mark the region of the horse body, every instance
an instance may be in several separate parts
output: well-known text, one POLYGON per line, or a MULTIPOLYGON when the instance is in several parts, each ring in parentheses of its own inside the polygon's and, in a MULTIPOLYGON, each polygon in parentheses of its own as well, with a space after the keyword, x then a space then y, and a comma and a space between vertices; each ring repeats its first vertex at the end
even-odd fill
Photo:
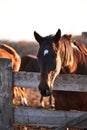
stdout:
POLYGON ((22 56, 21 59, 20 71, 33 72, 40 72, 39 66, 38 63, 37 57, 33 55, 24 55, 26 56, 22 56))
POLYGON ((54 81, 57 75, 61 73, 65 73, 69 74, 73 73, 80 74, 87 74, 87 50, 83 44, 79 44, 78 42, 74 41, 72 41, 72 36, 70 35, 65 35, 61 36, 61 30, 59 29, 55 35, 51 35, 44 37, 40 36, 37 32, 34 32, 35 39, 36 39, 39 44, 38 58, 40 69, 41 77, 40 81, 39 88, 40 91, 42 96, 50 96, 53 87, 54 81))
MULTIPOLYGON (((7 58, 12 60, 12 69, 14 72, 18 72, 20 67, 21 62, 21 58, 20 57, 14 49, 8 45, 4 44, 0 44, 0 58, 7 58)), ((14 97, 13 100, 13 104, 17 105, 16 104, 15 99, 18 97, 22 98, 21 99, 22 104, 26 104, 27 102, 25 97, 25 93, 23 89, 21 88, 14 87, 13 90, 14 97)))

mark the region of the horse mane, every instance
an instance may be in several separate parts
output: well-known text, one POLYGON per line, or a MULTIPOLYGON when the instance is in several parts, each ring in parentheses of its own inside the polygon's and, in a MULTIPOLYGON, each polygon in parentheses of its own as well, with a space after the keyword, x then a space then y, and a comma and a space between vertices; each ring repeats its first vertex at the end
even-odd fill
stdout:
POLYGON ((68 40, 71 40, 72 36, 71 34, 67 35, 69 34, 64 34, 62 37, 68 40))
POLYGON ((73 45, 76 45, 79 49, 81 52, 82 53, 87 56, 87 49, 84 44, 80 43, 79 43, 76 41, 72 42, 75 44, 73 45))
POLYGON ((62 36, 59 43, 60 43, 59 47, 60 45, 60 51, 61 55, 62 59, 61 57, 62 61, 63 66, 67 66, 65 67, 72 65, 73 63, 73 49, 71 45, 71 37, 73 36, 69 35, 66 34, 62 36))
POLYGON ((66 34, 62 36, 60 40, 60 49, 58 50, 60 50, 62 62, 63 66, 67 66, 65 67, 70 66, 73 64, 73 54, 75 49, 81 53, 78 54, 82 54, 86 56, 87 56, 87 49, 84 44, 80 43, 76 41, 72 41, 72 35, 68 35, 66 34))

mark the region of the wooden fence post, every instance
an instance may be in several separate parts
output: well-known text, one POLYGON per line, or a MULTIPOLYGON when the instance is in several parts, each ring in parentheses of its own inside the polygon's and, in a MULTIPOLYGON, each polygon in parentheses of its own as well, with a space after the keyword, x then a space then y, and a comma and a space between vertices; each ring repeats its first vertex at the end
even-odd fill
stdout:
POLYGON ((12 130, 13 117, 12 108, 12 64, 10 59, 1 59, 0 57, 0 130, 12 130))

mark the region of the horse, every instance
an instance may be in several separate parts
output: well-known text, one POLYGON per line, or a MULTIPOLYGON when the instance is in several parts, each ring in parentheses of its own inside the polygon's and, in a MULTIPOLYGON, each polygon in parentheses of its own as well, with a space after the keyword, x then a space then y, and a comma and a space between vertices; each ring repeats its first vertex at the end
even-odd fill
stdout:
POLYGON ((25 55, 21 57, 21 63, 19 71, 33 72, 40 72, 39 66, 38 63, 37 56, 29 54, 30 55, 25 55))
POLYGON ((65 74, 87 74, 87 50, 83 44, 79 44, 77 41, 73 41, 72 39, 72 35, 64 34, 66 35, 61 36, 61 31, 59 28, 55 35, 51 35, 47 36, 44 37, 39 34, 35 31, 34 32, 34 36, 36 40, 39 44, 39 48, 38 53, 37 55, 40 69, 40 78, 39 89, 42 96, 41 103, 44 96, 50 96, 50 105, 51 103, 51 98, 53 85, 55 80, 56 76, 60 74, 60 73, 65 74))
MULTIPOLYGON (((20 67, 21 61, 21 59, 18 53, 10 46, 6 44, 0 44, 0 58, 5 58, 13 60, 12 61, 12 69, 14 72, 18 72, 20 67)), ((13 104, 16 105, 17 101, 16 103, 16 98, 19 97, 21 98, 21 103, 23 104, 27 104, 26 97, 26 93, 25 95, 24 89, 15 87, 13 89, 13 104)))

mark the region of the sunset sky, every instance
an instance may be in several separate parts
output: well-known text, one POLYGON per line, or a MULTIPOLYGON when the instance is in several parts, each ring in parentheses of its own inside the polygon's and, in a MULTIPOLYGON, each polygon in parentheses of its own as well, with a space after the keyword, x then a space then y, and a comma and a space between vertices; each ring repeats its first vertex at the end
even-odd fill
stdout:
POLYGON ((87 31, 87 0, 0 0, 0 39, 14 40, 18 41, 19 40, 25 40, 29 41, 30 40, 34 40, 34 38, 33 34, 34 30, 41 34, 41 35, 45 36, 47 35, 56 33, 59 27, 60 28, 62 32, 62 34, 66 33, 70 33, 74 35, 76 34, 80 34, 84 31, 87 31))

